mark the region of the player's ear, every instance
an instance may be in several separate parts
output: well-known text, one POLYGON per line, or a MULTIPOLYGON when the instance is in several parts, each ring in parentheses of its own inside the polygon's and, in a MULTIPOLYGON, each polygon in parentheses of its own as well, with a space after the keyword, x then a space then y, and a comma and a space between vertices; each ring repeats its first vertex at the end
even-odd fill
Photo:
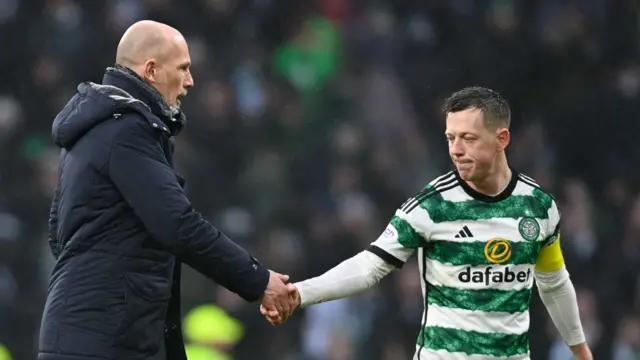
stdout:
POLYGON ((501 152, 505 150, 509 144, 510 140, 510 131, 506 128, 499 128, 496 130, 497 134, 497 141, 498 145, 497 148, 497 152, 501 152))
POLYGON ((157 80, 157 62, 153 59, 149 59, 145 62, 142 75, 143 78, 151 83, 155 83, 157 80))

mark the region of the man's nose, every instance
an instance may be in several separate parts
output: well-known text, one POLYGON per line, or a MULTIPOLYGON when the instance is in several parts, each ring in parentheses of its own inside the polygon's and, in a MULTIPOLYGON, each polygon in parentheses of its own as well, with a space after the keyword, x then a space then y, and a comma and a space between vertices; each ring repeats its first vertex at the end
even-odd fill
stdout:
POLYGON ((187 76, 183 84, 184 87, 187 88, 192 88, 194 85, 194 81, 192 76, 190 72, 189 73, 188 71, 187 76))
POLYGON ((449 143, 449 150, 451 155, 459 156, 463 156, 464 154, 464 150, 461 144, 461 141, 457 139, 454 140, 449 143))

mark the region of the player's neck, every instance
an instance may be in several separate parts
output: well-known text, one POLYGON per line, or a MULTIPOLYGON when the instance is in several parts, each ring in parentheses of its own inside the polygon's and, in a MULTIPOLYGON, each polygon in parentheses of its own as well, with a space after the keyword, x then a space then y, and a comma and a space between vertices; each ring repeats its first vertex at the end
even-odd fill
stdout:
POLYGON ((506 158, 501 158, 496 164, 487 176, 481 181, 471 181, 467 182, 471 188, 485 195, 492 196, 496 196, 506 189, 511 180, 512 172, 507 163, 506 158))

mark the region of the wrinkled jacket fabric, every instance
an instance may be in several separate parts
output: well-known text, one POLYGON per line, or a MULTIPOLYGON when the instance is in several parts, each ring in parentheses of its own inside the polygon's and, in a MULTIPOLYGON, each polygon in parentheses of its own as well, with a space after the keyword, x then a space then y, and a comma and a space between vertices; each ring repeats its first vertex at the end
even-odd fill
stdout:
POLYGON ((78 85, 78 91, 54 120, 52 134, 56 145, 61 148, 58 184, 53 198, 49 222, 49 242, 56 261, 51 277, 41 327, 39 346, 39 360, 119 359, 186 360, 181 332, 180 311, 180 269, 183 262, 250 302, 257 300, 266 288, 269 272, 257 260, 215 228, 193 209, 183 191, 184 182, 173 169, 172 156, 173 150, 172 139, 184 125, 185 117, 181 112, 168 106, 156 92, 127 68, 107 68, 102 85, 86 82, 78 85))

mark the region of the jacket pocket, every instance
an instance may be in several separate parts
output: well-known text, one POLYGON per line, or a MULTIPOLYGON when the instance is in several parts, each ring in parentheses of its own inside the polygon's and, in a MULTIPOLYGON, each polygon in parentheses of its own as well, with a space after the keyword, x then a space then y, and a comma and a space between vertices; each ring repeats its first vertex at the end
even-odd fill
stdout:
POLYGON ((168 279, 160 277, 135 273, 127 273, 125 287, 125 301, 123 315, 114 340, 114 346, 146 354, 153 354, 160 348, 163 334, 168 302, 171 296, 171 284, 168 279))

